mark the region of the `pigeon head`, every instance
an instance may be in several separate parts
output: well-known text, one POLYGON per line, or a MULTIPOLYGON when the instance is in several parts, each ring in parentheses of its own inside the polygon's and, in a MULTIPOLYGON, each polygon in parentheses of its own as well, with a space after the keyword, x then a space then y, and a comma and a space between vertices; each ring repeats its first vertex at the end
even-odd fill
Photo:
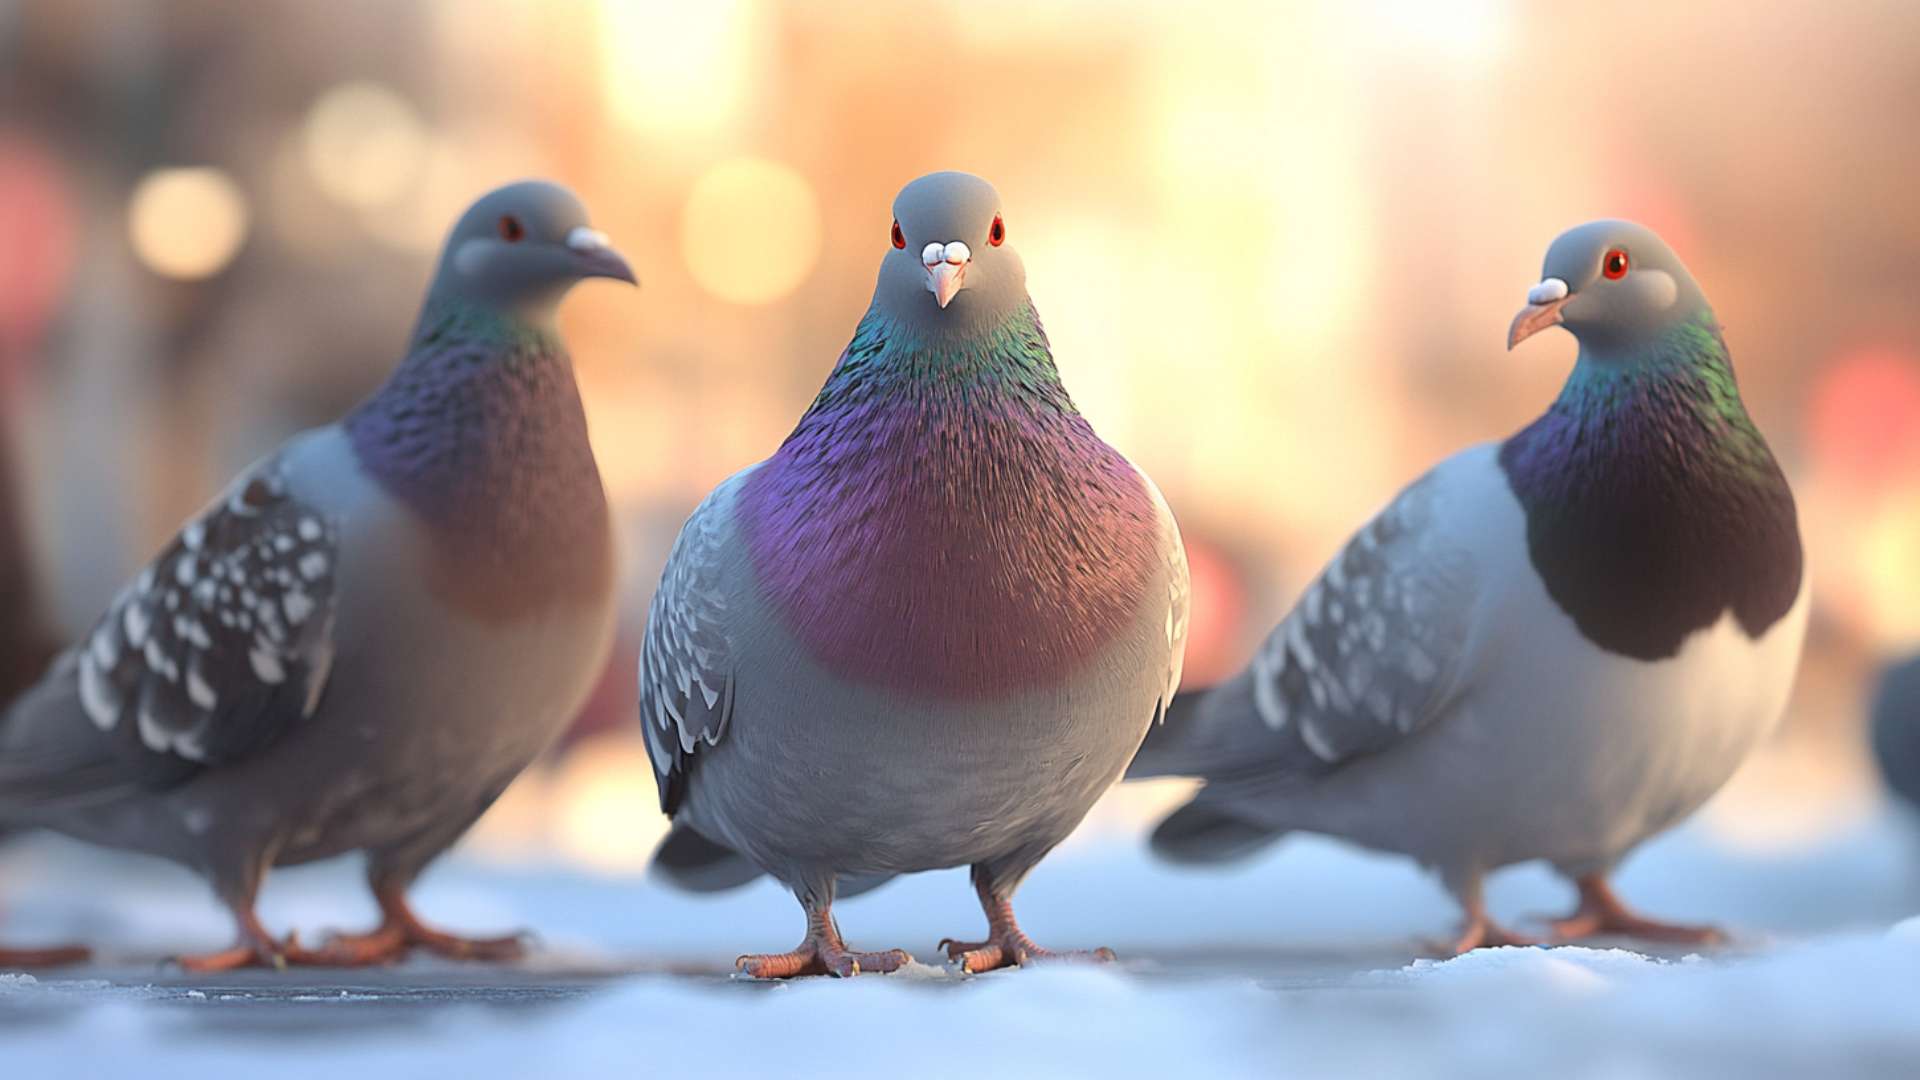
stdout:
POLYGON ((638 284, 626 261, 589 222, 585 208, 569 190, 547 181, 524 181, 501 187, 481 197, 459 218, 447 240, 431 295, 510 310, 532 318, 548 317, 569 288, 583 278, 602 277, 638 284))
POLYGON ((1509 349, 1546 327, 1563 324, 1584 346, 1600 351, 1631 350, 1659 339, 1677 325, 1699 319, 1708 309, 1703 293, 1678 257, 1650 228, 1623 220, 1601 220, 1577 226, 1556 238, 1546 254, 1541 281, 1528 291, 1528 303, 1510 324, 1509 349))
POLYGON ((999 324, 1021 307, 1026 298, 1024 266, 1010 242, 998 192, 982 178, 959 172, 938 172, 910 182, 895 199, 893 220, 875 294, 875 304, 899 321, 937 336, 975 332, 999 324))

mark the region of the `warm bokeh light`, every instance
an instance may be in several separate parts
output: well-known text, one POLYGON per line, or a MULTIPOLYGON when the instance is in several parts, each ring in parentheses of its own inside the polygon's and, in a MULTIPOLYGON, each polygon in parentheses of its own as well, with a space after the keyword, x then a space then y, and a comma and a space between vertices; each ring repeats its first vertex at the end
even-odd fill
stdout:
POLYGON ((226 172, 206 167, 160 169, 146 176, 134 190, 128 210, 128 230, 135 253, 150 269, 165 276, 188 280, 205 278, 218 272, 234 258, 247 234, 249 214, 246 198, 226 172))
MULTIPOLYGON (((282 5, 269 20, 212 11, 119 25, 57 0, 25 0, 0 108, 0 315, 17 369, 76 373, 40 382, 22 442, 56 612, 70 631, 88 625, 115 584, 237 469, 299 429, 334 419, 390 371, 445 233, 468 199, 511 179, 546 175, 574 189, 633 264, 643 289, 592 283, 571 294, 560 315, 625 548, 623 634, 635 640, 674 531, 714 483, 776 448, 819 387, 870 298, 892 196, 916 174, 965 168, 995 183, 1069 392, 1098 431, 1156 479, 1194 547, 1193 685, 1228 674, 1344 540, 1402 485, 1448 452, 1513 432, 1552 401, 1576 352, 1563 332, 1506 353, 1503 334, 1557 232, 1594 216, 1632 216, 1660 230, 1700 279, 1729 333, 1742 394, 1796 487, 1816 604, 1810 654, 1859 666, 1920 639, 1920 312, 1910 288, 1920 231, 1911 122, 1920 8, 1884 0, 1767 13, 1727 0, 1678 5, 1527 5, 1519 0, 1222 2, 1206 12, 1136 0, 981 0, 961 6, 587 0, 577 3, 282 5), (146 267, 171 276, 216 273, 244 246, 247 269, 195 290, 146 289, 146 267), (155 163, 219 163, 184 186, 152 186, 155 163)), ((513 789, 482 843, 626 867, 644 838, 592 835, 590 816, 659 823, 638 751, 588 738, 563 749, 580 760, 513 789)), ((1859 754, 1859 702, 1802 678, 1780 760, 1859 754)), ((1829 775, 1811 766, 1762 770, 1763 792, 1790 806, 1796 778, 1829 775)), ((1114 820, 1133 830, 1161 801, 1123 789, 1114 820)))
POLYGON ((694 138, 719 132, 744 111, 759 72, 758 3, 753 0, 710 0, 700 3, 604 1, 599 5, 602 77, 615 115, 631 130, 658 137, 694 138))
POLYGON ((1859 580, 1856 586, 1864 604, 1872 635, 1878 640, 1905 648, 1920 644, 1920 482, 1912 485, 1885 502, 1859 537, 1859 580))
POLYGON ((563 855, 587 867, 610 872, 637 872, 644 869, 658 839, 665 833, 653 771, 642 740, 630 734, 593 739, 581 744, 569 758, 556 778, 560 796, 555 808, 556 844, 563 855))
POLYGON ((425 127, 414 107, 394 91, 373 82, 355 82, 332 88, 315 102, 305 122, 305 150, 307 163, 320 190, 337 201, 360 209, 386 206, 403 197, 428 159, 425 127))
POLYGON ((813 269, 821 254, 821 220, 816 198, 808 181, 790 166, 764 159, 738 158, 716 165, 699 178, 688 197, 682 213, 681 250, 688 269, 700 286, 716 296, 739 305, 766 304, 790 294, 813 269))

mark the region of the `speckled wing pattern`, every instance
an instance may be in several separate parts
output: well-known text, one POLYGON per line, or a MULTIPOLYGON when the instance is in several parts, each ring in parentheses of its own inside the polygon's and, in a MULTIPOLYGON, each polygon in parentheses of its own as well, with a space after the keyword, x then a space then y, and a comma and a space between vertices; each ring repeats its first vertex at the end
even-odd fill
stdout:
POLYGON ((745 474, 739 474, 715 489, 691 515, 674 544, 652 603, 639 663, 640 715, 664 813, 674 814, 682 798, 692 756, 701 744, 716 745, 726 732, 732 710, 734 685, 726 626, 728 601, 718 581, 732 497, 745 474))
POLYGON ((294 724, 314 715, 332 664, 338 531, 335 521, 291 497, 274 459, 242 475, 223 497, 195 518, 116 599, 69 663, 84 717, 139 766, 152 775, 179 774, 167 764, 217 765, 244 757, 273 742, 294 724))
POLYGON ((1437 498, 1436 479, 1430 474, 1405 490, 1345 545, 1260 649, 1252 665, 1252 687, 1258 718, 1272 731, 1296 741, 1312 757, 1307 763, 1325 768, 1387 748, 1434 721, 1455 689, 1468 645, 1466 638, 1477 586, 1475 569, 1466 553, 1440 543, 1431 525, 1437 498))

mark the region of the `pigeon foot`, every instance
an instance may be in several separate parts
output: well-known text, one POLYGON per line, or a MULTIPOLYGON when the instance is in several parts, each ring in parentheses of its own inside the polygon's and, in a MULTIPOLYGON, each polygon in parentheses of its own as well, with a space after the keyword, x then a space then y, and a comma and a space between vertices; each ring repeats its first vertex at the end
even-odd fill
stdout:
POLYGON ((1717 927, 1666 923, 1638 915, 1621 902, 1603 875, 1588 875, 1576 880, 1580 897, 1578 906, 1572 915, 1549 923, 1553 939, 1562 942, 1601 936, 1620 936, 1665 943, 1709 945, 1727 942, 1727 935, 1717 927))
POLYGON ((1110 963, 1117 959, 1113 949, 1102 947, 1090 950, 1051 950, 1040 946, 1015 927, 986 941, 965 943, 943 938, 938 947, 947 953, 948 960, 965 973, 976 974, 1003 968, 1057 962, 1110 963))
POLYGON ((85 947, 75 946, 60 946, 40 949, 0 949, 0 970, 28 968, 49 968, 75 965, 87 962, 91 957, 91 951, 85 947))
POLYGON ((1006 967, 1025 966, 1036 963, 1062 962, 1109 963, 1117 959, 1113 950, 1103 947, 1090 950, 1053 951, 1039 946, 1018 926, 1009 898, 997 894, 986 875, 976 869, 975 876, 976 890, 989 921, 988 937, 983 941, 969 943, 943 938, 938 947, 946 952, 950 962, 966 973, 976 974, 1006 967))
POLYGON ((305 949, 298 944, 296 933, 290 933, 283 939, 276 939, 251 915, 243 916, 240 940, 231 948, 211 953, 175 957, 173 963, 183 971, 194 974, 215 974, 250 968, 263 968, 282 970, 295 966, 334 966, 325 954, 305 949))
POLYGON ((1460 931, 1452 940, 1429 943, 1429 951, 1446 956, 1459 956, 1479 948, 1516 947, 1530 947, 1544 944, 1538 939, 1512 931, 1493 921, 1483 914, 1470 915, 1460 931))
POLYGON ((754 979, 781 979, 801 976, 824 975, 844 978, 862 974, 895 972, 912 960, 911 956, 903 950, 895 949, 878 952, 848 951, 827 908, 808 908, 808 935, 798 947, 787 953, 742 955, 736 960, 735 967, 738 973, 754 979))
POLYGON ((421 949, 448 960, 504 964, 525 958, 529 934, 525 932, 490 938, 469 938, 437 930, 424 924, 413 912, 402 891, 382 889, 375 894, 384 915, 381 925, 367 934, 330 934, 321 955, 335 966, 372 966, 401 962, 413 949, 421 949))
POLYGON ((821 975, 845 978, 863 974, 884 974, 896 971, 912 960, 904 950, 896 949, 879 952, 856 952, 841 947, 815 943, 811 940, 792 951, 779 954, 751 954, 739 956, 735 965, 737 972, 754 979, 775 979, 821 975))

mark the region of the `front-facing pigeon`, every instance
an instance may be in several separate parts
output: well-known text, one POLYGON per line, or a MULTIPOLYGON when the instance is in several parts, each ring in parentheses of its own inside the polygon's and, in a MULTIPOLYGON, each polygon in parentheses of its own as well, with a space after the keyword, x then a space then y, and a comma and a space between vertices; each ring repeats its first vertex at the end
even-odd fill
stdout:
POLYGON ((1609 888, 1609 871, 1640 842, 1687 817, 1721 786, 1779 721, 1797 668, 1809 603, 1794 499, 1780 468, 1742 403, 1721 329, 1693 277, 1657 234, 1627 221, 1594 221, 1559 236, 1509 333, 1509 349, 1545 327, 1564 326, 1578 341, 1578 360, 1552 407, 1509 439, 1459 452, 1416 480, 1344 546, 1265 643, 1248 670, 1212 690, 1183 695, 1145 744, 1130 776, 1194 775, 1207 786, 1154 832, 1154 849, 1176 861, 1213 862, 1252 852, 1288 830, 1312 831, 1411 856, 1438 872, 1467 915, 1453 951, 1525 940, 1488 920, 1481 898, 1484 874, 1511 863, 1544 859, 1578 885, 1578 911, 1552 926, 1557 939, 1613 934, 1673 941, 1712 941, 1716 930, 1663 924, 1631 912, 1609 888))
POLYGON ((167 857, 204 875, 236 919, 240 938, 231 950, 181 961, 192 971, 260 964, 381 962, 418 947, 453 957, 501 958, 518 952, 517 940, 470 941, 424 926, 406 902, 408 887, 567 725, 604 664, 612 633, 614 561, 609 514, 569 356, 554 324, 559 299, 584 277, 635 278, 571 193, 546 182, 521 182, 482 196, 453 227, 406 353, 387 383, 338 423, 302 433, 241 474, 120 592, 96 627, 0 717, 0 825, 46 826, 90 842, 167 857), (269 934, 253 912, 256 893, 268 868, 361 851, 384 922, 373 932, 309 950, 269 934))
POLYGON ((949 172, 920 177, 898 195, 872 303, 813 403, 775 455, 728 478, 695 511, 676 541, 652 605, 638 679, 642 714, 663 808, 674 823, 655 863, 672 880, 697 888, 727 887, 766 871, 790 888, 806 913, 806 937, 791 953, 741 956, 737 969, 754 977, 894 971, 910 958, 904 951, 852 952, 841 939, 832 911, 837 887, 863 887, 897 874, 967 865, 989 926, 984 941, 941 944, 962 971, 981 971, 1051 956, 1017 926, 1010 898, 1024 876, 1070 833, 1123 769, 1177 684, 1186 628, 1187 566, 1173 517, 1148 478, 1096 435, 1062 386, 995 188, 975 176, 949 172))

